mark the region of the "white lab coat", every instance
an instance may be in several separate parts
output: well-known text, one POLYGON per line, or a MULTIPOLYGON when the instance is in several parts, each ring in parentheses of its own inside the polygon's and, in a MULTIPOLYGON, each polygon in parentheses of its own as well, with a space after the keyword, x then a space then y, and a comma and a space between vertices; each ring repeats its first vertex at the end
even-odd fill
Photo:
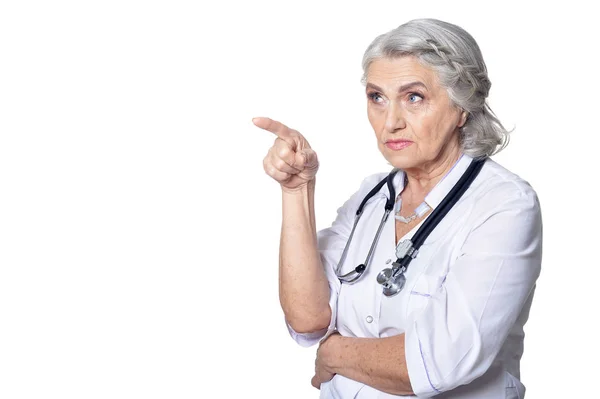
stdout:
MULTIPOLYGON (((318 233, 318 245, 329 282, 332 319, 328 330, 312 334, 298 334, 287 325, 291 335, 300 345, 307 346, 313 345, 336 328, 343 336, 377 338, 405 334, 407 367, 411 384, 417 397, 476 399, 523 398, 526 389, 520 381, 519 361, 523 352, 524 325, 528 317, 536 280, 540 272, 542 248, 542 223, 539 203, 535 192, 529 184, 489 158, 478 176, 464 195, 433 231, 422 246, 406 272, 407 282, 402 292, 394 297, 385 297, 376 279, 377 274, 395 260, 395 220, 391 215, 386 222, 370 266, 360 281, 353 285, 340 284, 334 272, 354 221, 355 212, 363 198, 387 173, 376 174, 365 179, 360 188, 340 209, 332 226, 318 233)), ((346 273, 364 261, 383 214, 388 192, 386 185, 368 202, 357 228, 342 271, 346 273)), ((321 385, 321 398, 399 398, 336 374, 331 381, 321 385)), ((473 159, 464 154, 448 174, 438 183, 425 199, 428 205, 435 209, 461 176, 473 159)), ((404 175, 401 170, 393 179, 397 194, 403 190, 404 175)), ((422 222, 399 240, 412 237, 422 222)))

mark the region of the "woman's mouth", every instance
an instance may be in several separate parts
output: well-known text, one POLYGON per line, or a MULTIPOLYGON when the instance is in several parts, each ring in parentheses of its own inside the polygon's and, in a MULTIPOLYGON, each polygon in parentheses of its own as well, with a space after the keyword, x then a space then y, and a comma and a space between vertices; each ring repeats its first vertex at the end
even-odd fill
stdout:
POLYGON ((393 150, 401 150, 413 144, 413 142, 408 140, 389 140, 385 142, 385 145, 389 148, 393 150))

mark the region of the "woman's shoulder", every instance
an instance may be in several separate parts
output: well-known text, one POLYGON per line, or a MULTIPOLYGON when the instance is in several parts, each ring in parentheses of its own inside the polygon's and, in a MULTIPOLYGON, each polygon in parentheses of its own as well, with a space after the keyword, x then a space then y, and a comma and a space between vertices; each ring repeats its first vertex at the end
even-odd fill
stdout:
POLYGON ((479 196, 491 197, 492 196, 496 199, 495 203, 503 200, 507 201, 514 200, 518 198, 525 200, 525 201, 538 203, 537 193, 530 183, 516 173, 508 169, 494 160, 488 159, 481 171, 479 177, 480 183, 478 186, 479 196))

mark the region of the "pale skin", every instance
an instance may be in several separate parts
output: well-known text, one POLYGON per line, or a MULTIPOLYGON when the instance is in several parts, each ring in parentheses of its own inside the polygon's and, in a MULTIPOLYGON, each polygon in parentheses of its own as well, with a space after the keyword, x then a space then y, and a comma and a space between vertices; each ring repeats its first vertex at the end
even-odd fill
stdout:
MULTIPOLYGON (((407 185, 401 193, 402 203, 401 215, 409 216, 431 190, 451 168, 460 156, 459 130, 467 121, 467 113, 454 105, 441 85, 435 72, 419 63, 413 56, 390 59, 386 58, 373 61, 367 71, 366 87, 368 119, 375 133, 379 150, 390 164, 406 171, 407 185), (388 141, 401 139, 408 142, 408 146, 401 149, 394 148, 388 141)), ((252 121, 257 126, 274 133, 277 137, 264 160, 265 171, 282 186, 283 212, 280 251, 280 302, 288 323, 298 332, 314 332, 326 329, 332 315, 328 304, 329 288, 317 249, 314 210, 315 175, 318 169, 318 158, 302 134, 268 118, 256 118, 252 121)), ((413 394, 409 379, 404 351, 404 334, 386 338, 353 338, 335 334, 320 344, 315 364, 315 374, 311 382, 315 387, 339 374, 391 394, 402 395, 413 394)), ((396 221, 396 242, 420 222, 419 218, 408 224, 396 221)))

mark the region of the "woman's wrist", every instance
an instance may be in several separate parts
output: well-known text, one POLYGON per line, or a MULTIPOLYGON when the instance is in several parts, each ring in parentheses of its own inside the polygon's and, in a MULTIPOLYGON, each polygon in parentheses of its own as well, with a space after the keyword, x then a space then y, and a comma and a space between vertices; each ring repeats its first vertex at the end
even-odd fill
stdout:
POLYGON ((289 195, 293 196, 305 194, 312 190, 314 190, 316 181, 316 177, 301 185, 293 188, 284 187, 283 185, 281 186, 282 192, 284 196, 289 195))
POLYGON ((342 351, 340 349, 344 339, 340 334, 336 333, 327 338, 321 345, 321 348, 319 348, 320 356, 322 356, 323 366, 327 372, 335 374, 339 371, 341 364, 342 351))
POLYGON ((283 225, 291 227, 294 231, 294 235, 298 233, 298 229, 303 230, 307 228, 310 230, 314 240, 316 240, 316 225, 314 209, 314 192, 315 182, 314 179, 306 184, 293 189, 287 189, 282 187, 282 197, 283 225))

